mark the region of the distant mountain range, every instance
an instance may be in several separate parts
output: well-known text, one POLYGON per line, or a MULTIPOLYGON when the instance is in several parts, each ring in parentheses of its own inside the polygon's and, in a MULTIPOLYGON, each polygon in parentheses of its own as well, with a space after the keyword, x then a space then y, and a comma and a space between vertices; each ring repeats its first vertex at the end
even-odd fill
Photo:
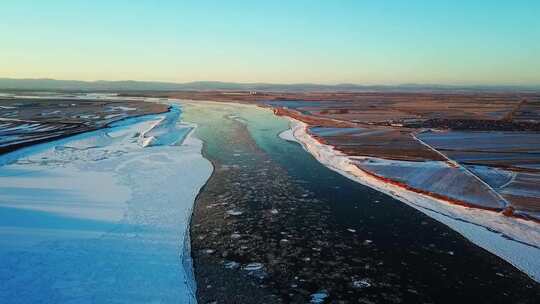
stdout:
POLYGON ((183 83, 140 81, 87 81, 44 79, 28 79, 0 78, 0 90, 33 90, 56 91, 192 91, 206 91, 219 90, 242 91, 288 91, 292 92, 315 91, 336 91, 359 92, 379 91, 384 92, 403 92, 462 91, 468 92, 477 91, 486 91, 495 92, 508 91, 531 92, 540 92, 540 85, 534 86, 527 86, 505 85, 497 86, 483 85, 471 86, 424 84, 378 85, 340 84, 332 85, 304 83, 296 84, 245 83, 220 82, 216 81, 202 81, 183 83))

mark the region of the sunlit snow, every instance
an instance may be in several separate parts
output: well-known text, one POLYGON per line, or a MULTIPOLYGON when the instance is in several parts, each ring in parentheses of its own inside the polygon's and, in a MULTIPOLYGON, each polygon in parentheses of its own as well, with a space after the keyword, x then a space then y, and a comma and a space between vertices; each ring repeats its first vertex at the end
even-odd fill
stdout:
POLYGON ((181 303, 195 302, 195 290, 189 253, 188 225, 194 199, 212 171, 212 166, 201 154, 202 143, 192 135, 193 126, 180 123, 181 108, 175 106, 169 113, 130 119, 116 123, 109 128, 23 149, 0 157, 0 262, 0 299, 10 299, 10 303, 108 302, 181 303), (148 140, 153 144, 140 144, 148 140))

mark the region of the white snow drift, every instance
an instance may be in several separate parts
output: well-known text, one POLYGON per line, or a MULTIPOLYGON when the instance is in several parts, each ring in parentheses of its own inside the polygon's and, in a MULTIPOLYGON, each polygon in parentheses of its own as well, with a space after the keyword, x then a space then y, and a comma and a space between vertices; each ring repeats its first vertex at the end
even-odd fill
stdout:
MULTIPOLYGON (((527 274, 535 280, 540 282, 540 228, 538 224, 529 221, 508 217, 498 213, 451 204, 426 195, 421 194, 387 183, 367 174, 354 165, 359 157, 352 158, 336 150, 331 146, 322 144, 309 135, 306 130, 307 125, 300 121, 290 118, 291 128, 295 139, 322 164, 335 171, 353 180, 389 195, 409 205, 455 230, 476 244, 506 260, 527 274)), ((373 158, 374 162, 383 162, 386 160, 373 158)), ((282 133, 281 137, 290 140, 289 136, 282 133)))
POLYGON ((191 134, 193 127, 179 123, 181 108, 173 107, 170 113, 130 119, 115 124, 109 128, 27 148, 0 157, 0 283, 0 298, 11 303, 63 303, 72 302, 115 303, 195 303, 194 292, 195 288, 189 254, 189 220, 194 200, 199 190, 211 174, 212 166, 201 154, 202 143, 191 134))

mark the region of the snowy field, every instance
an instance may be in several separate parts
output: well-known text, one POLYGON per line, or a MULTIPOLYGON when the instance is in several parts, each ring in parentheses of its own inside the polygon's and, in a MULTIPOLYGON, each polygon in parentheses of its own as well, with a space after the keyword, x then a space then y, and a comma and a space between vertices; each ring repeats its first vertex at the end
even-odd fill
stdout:
POLYGON ((461 167, 451 167, 446 162, 438 161, 429 161, 419 162, 379 159, 371 157, 359 158, 354 163, 359 167, 379 176, 394 180, 408 185, 416 189, 432 193, 443 194, 448 198, 469 203, 473 205, 485 208, 501 209, 506 206, 505 201, 499 197, 497 193, 474 176, 461 167))
POLYGON ((213 167, 201 154, 202 142, 194 137, 192 131, 194 127, 180 122, 181 108, 175 105, 169 113, 128 119, 117 123, 108 128, 30 147, 0 156, 0 303, 195 303, 195 290, 189 253, 189 221, 194 200, 199 190, 210 176, 213 167))
MULTIPOLYGON (((353 180, 389 195, 403 202, 448 226, 479 246, 502 258, 512 264, 535 280, 540 282, 540 225, 530 221, 505 216, 499 213, 455 205, 384 182, 365 173, 356 166, 358 158, 354 159, 334 149, 328 145, 322 144, 309 135, 306 130, 308 126, 304 123, 290 117, 292 134, 299 143, 321 163, 331 169, 353 180)), ((284 139, 291 140, 289 132, 279 135, 284 139)), ((380 159, 372 158, 373 162, 380 162, 380 159)))

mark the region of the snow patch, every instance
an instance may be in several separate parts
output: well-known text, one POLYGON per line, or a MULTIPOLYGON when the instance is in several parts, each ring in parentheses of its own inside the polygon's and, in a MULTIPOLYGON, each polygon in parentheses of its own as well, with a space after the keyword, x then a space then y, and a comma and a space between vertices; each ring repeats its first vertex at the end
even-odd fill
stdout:
POLYGON ((294 137, 292 129, 288 129, 280 133, 279 134, 278 136, 283 139, 287 141, 294 142, 298 142, 298 140, 294 137))
MULTIPOLYGON (((309 135, 306 130, 308 126, 303 122, 290 118, 294 137, 298 140, 306 151, 310 153, 322 164, 350 179, 389 195, 401 201, 448 226, 476 244, 511 263, 535 280, 540 282, 540 226, 533 222, 507 216, 494 212, 454 205, 427 195, 417 193, 382 181, 360 170, 355 164, 358 158, 350 157, 328 145, 322 144, 309 135)), ((378 163, 385 161, 377 159, 378 163)))
POLYGON ((23 302, 51 301, 56 302, 126 302, 195 303, 195 286, 191 263, 188 228, 194 200, 199 190, 211 174, 212 164, 201 156, 202 142, 188 132, 183 136, 175 134, 173 139, 165 133, 176 131, 180 116, 179 111, 173 114, 142 116, 115 123, 111 127, 25 148, 0 156, 0 282, 0 298, 14 301, 24 296, 23 302), (151 149, 141 147, 138 139, 142 132, 157 139, 156 144, 151 149))
POLYGON ((181 113, 179 106, 172 106, 169 112, 168 112, 149 129, 139 135, 139 144, 143 147, 169 145, 175 145, 183 140, 194 127, 186 124, 177 124, 181 113))

